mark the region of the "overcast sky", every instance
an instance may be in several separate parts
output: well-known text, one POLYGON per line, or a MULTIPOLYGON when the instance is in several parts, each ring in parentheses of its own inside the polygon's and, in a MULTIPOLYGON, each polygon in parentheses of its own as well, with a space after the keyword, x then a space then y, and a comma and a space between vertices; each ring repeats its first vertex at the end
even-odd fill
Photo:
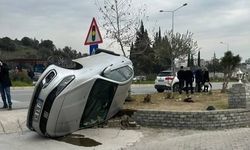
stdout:
MULTIPOLYGON (((201 50, 201 57, 205 59, 211 59, 215 51, 217 58, 222 57, 227 48, 228 44, 230 50, 235 54, 239 54, 244 60, 250 58, 250 0, 133 0, 136 6, 146 8, 146 18, 144 18, 145 27, 151 35, 161 27, 162 31, 171 30, 171 26, 172 22, 171 17, 171 13, 160 13, 159 9, 168 10, 173 10, 185 3, 189 4, 175 12, 174 29, 175 32, 185 33, 187 30, 194 33, 194 40, 196 40, 201 50)), ((0 38, 7 36, 13 39, 17 38, 20 39, 25 36, 38 39, 51 39, 58 48, 62 48, 65 46, 69 46, 84 53, 88 52, 88 47, 83 46, 92 18, 95 16, 99 25, 98 19, 100 15, 94 0, 76 0, 72 1, 66 0, 0 0, 0 38)), ((104 43, 99 45, 99 47, 110 49, 108 40, 104 38, 104 43)), ((103 35, 105 32, 101 27, 100 30, 103 35)), ((112 51, 115 47, 111 47, 112 51)))

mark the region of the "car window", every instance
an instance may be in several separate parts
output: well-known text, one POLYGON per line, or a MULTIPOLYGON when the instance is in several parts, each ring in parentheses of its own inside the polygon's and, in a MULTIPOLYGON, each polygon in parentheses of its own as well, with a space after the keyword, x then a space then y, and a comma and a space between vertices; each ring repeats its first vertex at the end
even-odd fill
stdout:
POLYGON ((157 75, 161 77, 162 76, 172 76, 173 75, 172 72, 161 72, 157 75))
POLYGON ((113 70, 110 72, 103 75, 104 77, 117 81, 121 82, 125 81, 129 79, 133 76, 133 72, 131 68, 128 66, 127 66, 113 70))

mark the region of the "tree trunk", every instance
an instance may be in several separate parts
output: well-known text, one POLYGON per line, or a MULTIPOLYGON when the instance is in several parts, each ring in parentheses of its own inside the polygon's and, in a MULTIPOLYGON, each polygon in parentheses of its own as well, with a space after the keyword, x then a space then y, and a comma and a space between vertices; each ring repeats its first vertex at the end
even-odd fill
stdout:
POLYGON ((227 90, 228 85, 228 81, 224 82, 223 83, 221 93, 225 93, 227 90))
POLYGON ((229 78, 232 76, 228 74, 224 74, 223 85, 222 86, 221 93, 225 93, 227 90, 229 79, 229 78))
POLYGON ((124 56, 127 57, 125 52, 123 44, 121 40, 119 40, 119 44, 123 53, 124 56))

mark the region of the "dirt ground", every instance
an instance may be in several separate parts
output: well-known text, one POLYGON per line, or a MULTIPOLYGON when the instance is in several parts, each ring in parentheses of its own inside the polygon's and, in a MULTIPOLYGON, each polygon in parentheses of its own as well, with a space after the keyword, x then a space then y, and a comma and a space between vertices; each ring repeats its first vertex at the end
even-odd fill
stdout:
POLYGON ((216 110, 228 109, 228 94, 226 93, 222 93, 218 90, 217 92, 216 90, 209 93, 204 92, 200 93, 195 93, 189 96, 190 98, 191 96, 191 100, 184 101, 188 96, 185 94, 174 93, 171 98, 171 94, 165 93, 167 92, 161 93, 156 93, 149 95, 151 96, 143 95, 134 95, 132 96, 133 100, 128 102, 125 102, 124 109, 147 109, 168 110, 174 110, 178 111, 180 110, 185 111, 189 111, 206 110, 208 106, 214 106, 216 110), (144 98, 148 99, 145 97, 150 97, 152 101, 148 102, 144 102, 144 98))

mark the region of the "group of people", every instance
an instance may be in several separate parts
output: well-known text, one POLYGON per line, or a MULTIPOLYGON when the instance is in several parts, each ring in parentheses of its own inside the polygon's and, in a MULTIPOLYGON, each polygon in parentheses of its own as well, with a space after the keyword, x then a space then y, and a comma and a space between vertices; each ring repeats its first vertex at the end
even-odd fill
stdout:
POLYGON ((188 67, 185 71, 183 66, 181 66, 179 71, 177 73, 177 77, 179 80, 179 93, 182 94, 183 89, 186 89, 185 90, 188 95, 190 90, 192 95, 194 91, 193 86, 194 79, 195 79, 196 87, 197 92, 201 92, 202 90, 202 86, 204 86, 203 92, 204 90, 204 92, 208 90, 207 88, 209 87, 203 85, 206 85, 204 84, 209 82, 209 73, 207 69, 205 67, 204 69, 198 68, 193 72, 194 71, 191 71, 189 67, 188 67), (185 84, 185 88, 184 88, 184 84, 185 84))
POLYGON ((0 92, 3 103, 3 107, 1 108, 6 109, 7 109, 11 110, 12 108, 12 104, 10 90, 10 86, 12 86, 12 85, 9 75, 9 69, 6 63, 3 63, 0 59, 0 92))

